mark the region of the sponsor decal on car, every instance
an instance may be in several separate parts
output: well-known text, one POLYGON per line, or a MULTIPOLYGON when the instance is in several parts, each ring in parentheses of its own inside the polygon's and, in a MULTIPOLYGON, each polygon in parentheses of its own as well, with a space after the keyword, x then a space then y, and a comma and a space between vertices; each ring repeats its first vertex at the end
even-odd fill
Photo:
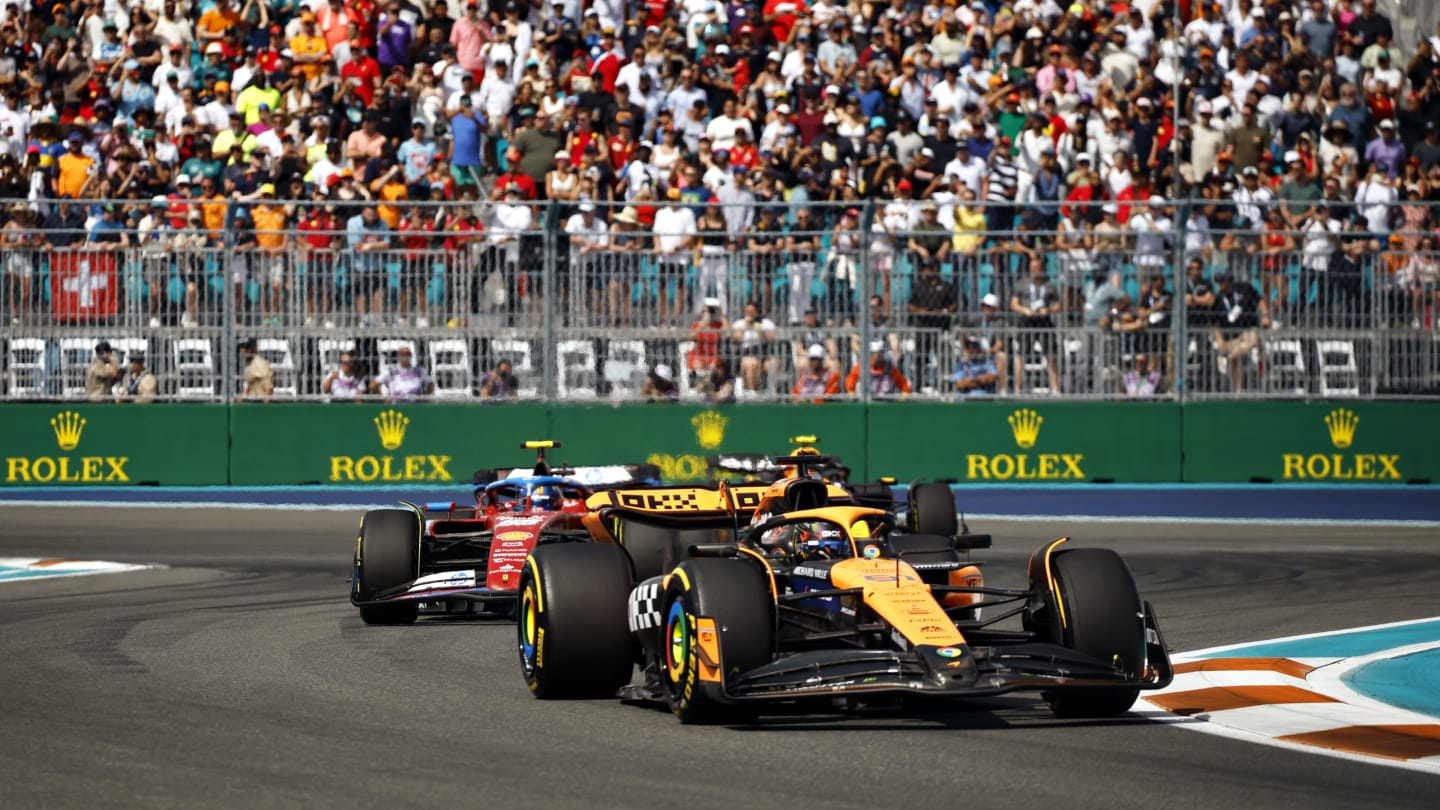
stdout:
POLYGON ((937 655, 947 658, 958 658, 964 653, 960 648, 952 647, 944 647, 936 650, 937 655))
POLYGON ((496 534, 495 539, 502 542, 513 542, 517 541, 522 542, 531 539, 531 533, 526 531, 507 531, 496 534))

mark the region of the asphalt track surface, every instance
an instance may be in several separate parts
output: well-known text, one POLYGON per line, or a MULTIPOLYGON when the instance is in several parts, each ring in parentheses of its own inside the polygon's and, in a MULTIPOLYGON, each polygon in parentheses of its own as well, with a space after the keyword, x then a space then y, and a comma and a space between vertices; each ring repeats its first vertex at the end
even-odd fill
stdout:
MULTIPOLYGON (((1079 807, 1429 807, 1440 784, 1432 775, 1266 747, 1127 717, 1103 721, 1056 721, 1032 695, 857 714, 780 715, 747 727, 683 728, 667 713, 611 701, 543 703, 530 698, 517 669, 513 626, 502 623, 432 623, 400 628, 366 628, 345 600, 357 513, 115 509, 0 508, 0 556, 59 556, 166 564, 154 571, 6 584, 0 587, 0 801, 3 807, 578 807, 933 807, 961 805, 1079 807)), ((1148 526, 1088 524, 1071 527, 1077 544, 1112 546, 1125 555, 1175 651, 1440 615, 1440 540, 1435 529, 1148 526)), ((971 527, 997 534, 986 576, 995 584, 1021 585, 1025 556, 1067 526, 989 521, 971 527)))

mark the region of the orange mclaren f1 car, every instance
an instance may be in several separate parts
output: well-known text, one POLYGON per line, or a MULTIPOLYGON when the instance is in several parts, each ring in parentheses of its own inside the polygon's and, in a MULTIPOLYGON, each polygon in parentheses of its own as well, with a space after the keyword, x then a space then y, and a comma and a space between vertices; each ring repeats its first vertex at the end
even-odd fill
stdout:
MULTIPOLYGON (((1030 560, 1028 589, 987 588, 978 567, 967 560, 970 549, 990 547, 989 536, 959 533, 952 499, 947 533, 914 533, 888 511, 860 506, 844 489, 802 474, 762 487, 620 489, 593 495, 585 522, 596 542, 542 546, 532 552, 521 575, 518 644, 524 680, 539 698, 612 695, 667 704, 683 722, 724 722, 753 716, 770 703, 892 694, 975 697, 1021 690, 1038 690, 1058 716, 1105 716, 1127 711, 1141 690, 1167 686, 1174 674, 1153 612, 1120 557, 1106 548, 1071 548, 1064 537, 1037 549, 1030 560), (608 527, 642 523, 684 530, 725 531, 727 541, 689 545, 678 563, 658 576, 639 578, 623 543, 608 527), (630 684, 637 664, 643 677, 630 684)), ((821 462, 814 456, 791 456, 775 462, 802 465, 821 462)), ((928 527, 944 526, 931 509, 928 527)))

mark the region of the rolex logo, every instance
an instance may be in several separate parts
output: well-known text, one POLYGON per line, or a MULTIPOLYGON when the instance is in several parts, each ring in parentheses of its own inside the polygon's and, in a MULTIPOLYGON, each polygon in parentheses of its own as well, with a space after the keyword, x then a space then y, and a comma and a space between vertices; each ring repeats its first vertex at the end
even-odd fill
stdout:
POLYGON ((397 410, 386 410, 374 419, 382 445, 387 450, 394 450, 400 447, 410 420, 397 410))
POLYGON ((696 429, 696 436, 701 449, 718 449, 723 442, 725 425, 729 422, 727 418, 721 414, 713 411, 705 411, 692 418, 691 423, 696 429))
POLYGON ((1044 419, 1031 409, 1020 409, 1009 416, 1008 421, 1017 445, 1024 450, 1035 446, 1044 419))
POLYGON ((63 411, 49 421, 53 428, 60 449, 67 451, 73 450, 78 446, 86 421, 79 414, 72 411, 63 411))
POLYGON ((1333 411, 1324 418, 1328 430, 1330 439, 1335 448, 1342 449, 1350 447, 1353 441, 1356 429, 1360 420, 1353 412, 1347 409, 1341 408, 1333 411))

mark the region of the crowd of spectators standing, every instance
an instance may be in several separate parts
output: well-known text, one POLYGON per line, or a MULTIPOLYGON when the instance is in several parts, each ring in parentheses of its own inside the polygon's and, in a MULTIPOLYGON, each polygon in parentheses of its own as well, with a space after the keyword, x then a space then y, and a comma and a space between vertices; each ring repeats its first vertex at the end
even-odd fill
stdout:
MULTIPOLYGON (((539 226, 537 200, 563 206, 561 222, 578 257, 614 249, 633 231, 652 233, 657 262, 706 270, 706 256, 787 250, 793 295, 773 299, 770 285, 753 288, 756 317, 795 327, 813 304, 827 313, 852 309, 855 268, 794 260, 819 251, 819 232, 837 255, 865 239, 884 308, 941 328, 997 293, 1000 313, 1040 328, 1060 312, 1091 325, 1152 330, 1170 307, 1170 257, 1199 260, 1201 282, 1240 256, 1266 322, 1294 317, 1311 299, 1323 310, 1354 296, 1343 271, 1390 252, 1386 283, 1421 313, 1435 297, 1435 217, 1428 205, 1440 198, 1440 31, 1403 52, 1374 0, 1075 0, 869 0, 379 0, 38 0, 4 3, 0 34, 0 198, 7 199, 4 247, 222 240, 228 203, 242 202, 233 239, 261 252, 500 244, 539 226), (1144 295, 1113 299, 1133 310, 1093 306, 1120 262, 1136 268, 1144 295), (984 291, 972 282, 979 255, 1014 254, 1013 273, 984 291), (891 300, 890 272, 902 266, 918 275, 908 300, 891 300), (1289 264, 1268 254, 1297 255, 1304 301, 1290 299, 1289 264), (476 210, 401 206, 397 203, 469 199, 476 210), (828 298, 813 301, 807 272, 822 274, 828 298), (861 235, 860 208, 876 211, 861 235)), ((723 274, 687 299, 679 284, 647 303, 675 325, 684 325, 723 274)), ((279 295, 287 280, 279 262, 259 275, 263 296, 279 295)), ((742 351, 733 373, 741 385, 768 370, 742 351)), ((600 289, 596 303, 618 317, 633 299, 600 289)), ((1004 359, 979 387, 1005 386, 1004 359)), ((424 294, 407 304, 424 316, 424 294)))

